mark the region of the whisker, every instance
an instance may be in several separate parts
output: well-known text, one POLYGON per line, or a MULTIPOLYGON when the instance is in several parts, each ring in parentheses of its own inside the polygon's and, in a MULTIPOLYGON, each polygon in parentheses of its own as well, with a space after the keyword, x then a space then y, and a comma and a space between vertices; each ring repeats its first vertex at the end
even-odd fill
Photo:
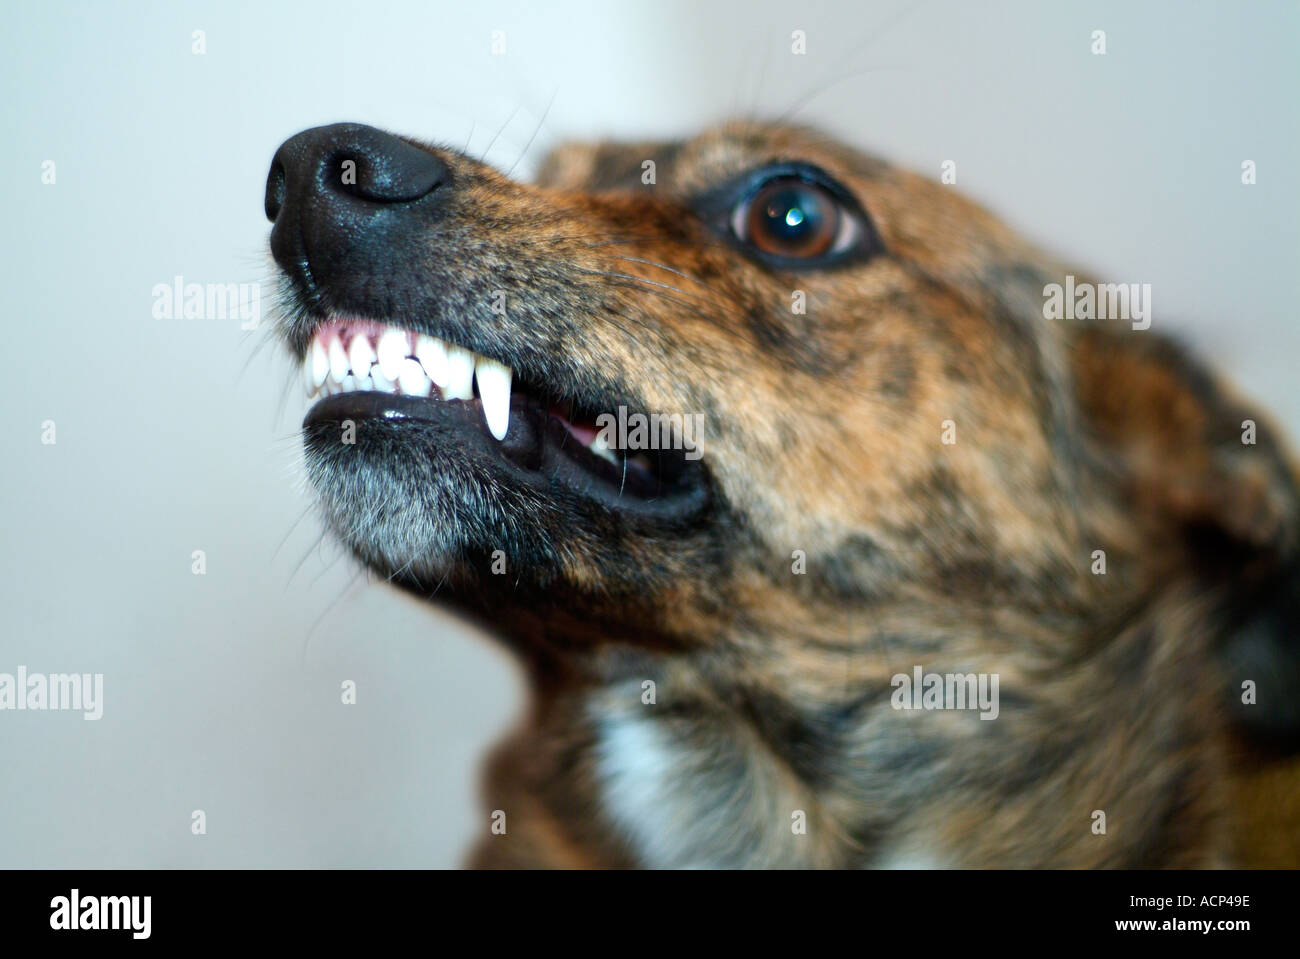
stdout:
MULTIPOLYGON (((322 529, 315 540, 295 565, 285 583, 285 591, 288 592, 297 576, 309 558, 318 551, 325 541, 327 534, 326 530, 322 529)), ((320 574, 313 581, 313 583, 318 579, 320 574)))
POLYGON ((285 545, 301 523, 315 509, 314 504, 309 504, 291 525, 276 547, 273 551, 268 560, 268 564, 273 564, 280 551, 285 545))
POLYGON ((835 77, 824 84, 819 85, 805 95, 800 98, 778 117, 777 123, 787 123, 793 118, 794 114, 805 107, 814 99, 840 83, 869 74, 886 72, 893 70, 906 70, 911 68, 906 65, 891 64, 874 66, 835 77))
POLYGON ((664 264, 641 258, 615 254, 613 258, 615 259, 638 263, 666 271, 699 284, 712 292, 716 292, 710 285, 700 278, 664 264))
MULTIPOLYGON (((846 51, 830 64, 828 71, 834 74, 852 57, 864 53, 890 33, 892 29, 925 4, 926 0, 920 2, 901 5, 893 14, 880 23, 872 26, 856 40, 847 45, 846 51)), ((786 122, 800 109, 816 96, 842 81, 878 69, 873 67, 856 73, 842 76, 833 76, 825 83, 817 85, 813 90, 800 97, 778 117, 778 122, 786 122)))
POLYGON ((707 241, 697 237, 683 238, 668 236, 658 236, 651 234, 627 234, 588 245, 587 249, 596 249, 601 247, 642 241, 646 241, 658 245, 666 243, 674 243, 694 249, 717 249, 729 252, 734 252, 733 247, 721 241, 707 241))
MULTIPOLYGON (((305 634, 300 652, 300 657, 305 660, 306 653, 314 634, 321 624, 345 598, 350 598, 359 580, 367 573, 363 566, 357 572, 345 588, 338 593, 333 601, 326 608, 309 628, 305 634)), ((331 570, 337 559, 326 568, 331 570)))
POLYGON ((486 158, 491 149, 505 130, 510 124, 521 108, 523 104, 517 104, 513 110, 491 139, 480 155, 479 159, 481 163, 486 163, 486 158))
POLYGON ((584 274, 602 276, 607 278, 628 281, 648 287, 652 287, 671 292, 695 299, 706 299, 699 295, 668 284, 631 274, 613 271, 593 270, 588 268, 570 265, 575 271, 584 274))
POLYGON ((558 93, 558 85, 553 92, 540 120, 539 121, 533 133, 525 145, 522 153, 505 173, 505 177, 509 177, 520 162, 524 159, 545 122, 553 105, 558 93))

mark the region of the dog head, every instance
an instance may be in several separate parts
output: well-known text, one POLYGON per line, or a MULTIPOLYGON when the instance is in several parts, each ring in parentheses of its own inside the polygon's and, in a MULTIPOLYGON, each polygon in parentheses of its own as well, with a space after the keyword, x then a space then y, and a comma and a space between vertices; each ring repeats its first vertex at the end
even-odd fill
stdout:
POLYGON ((410 589, 468 604, 504 624, 560 617, 574 643, 589 637, 692 644, 725 632, 783 636, 812 624, 836 641, 861 637, 861 611, 909 601, 919 608, 1008 608, 1086 617, 1101 587, 1089 564, 1097 547, 1135 560, 1130 585, 1157 578, 1151 543, 1186 544, 1190 530, 1212 529, 1253 554, 1289 551, 1295 523, 1294 483, 1264 424, 1255 447, 1240 444, 1241 410, 1177 350, 1154 346, 1154 333, 1043 319, 1043 289, 1065 273, 949 187, 912 175, 801 128, 733 123, 684 142, 561 146, 545 161, 535 186, 514 182, 464 154, 343 123, 305 131, 278 149, 266 188, 272 252, 284 275, 284 337, 319 398, 303 424, 308 470, 331 528, 366 565, 410 589))

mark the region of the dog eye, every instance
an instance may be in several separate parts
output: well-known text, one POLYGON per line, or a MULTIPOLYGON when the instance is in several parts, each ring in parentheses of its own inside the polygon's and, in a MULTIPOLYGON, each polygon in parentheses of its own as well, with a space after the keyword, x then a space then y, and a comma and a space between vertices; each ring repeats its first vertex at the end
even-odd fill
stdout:
POLYGON ((869 238, 869 228, 855 203, 829 185, 800 172, 783 172, 761 179, 731 208, 728 225, 735 238, 763 259, 778 265, 818 266, 840 261, 862 250, 869 238))

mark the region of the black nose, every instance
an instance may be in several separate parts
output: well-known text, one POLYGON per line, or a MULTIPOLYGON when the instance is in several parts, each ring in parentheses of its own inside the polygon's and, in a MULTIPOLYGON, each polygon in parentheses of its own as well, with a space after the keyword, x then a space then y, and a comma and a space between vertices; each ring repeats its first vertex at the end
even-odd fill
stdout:
POLYGON ((312 250, 313 270, 318 257, 328 261, 344 247, 354 248, 376 232, 390 232, 393 218, 435 192, 449 181, 449 167, 437 155, 375 128, 359 124, 344 123, 308 129, 285 141, 275 153, 267 181, 264 205, 267 217, 275 224, 270 242, 275 259, 287 268, 305 263, 308 250, 312 250))
POLYGON ((275 223, 287 203, 295 198, 328 203, 333 198, 353 198, 378 204, 411 202, 429 194, 445 180, 448 169, 438 157, 403 140, 374 128, 357 124, 335 124, 302 131, 282 144, 273 159, 266 189, 265 208, 268 219, 275 223))

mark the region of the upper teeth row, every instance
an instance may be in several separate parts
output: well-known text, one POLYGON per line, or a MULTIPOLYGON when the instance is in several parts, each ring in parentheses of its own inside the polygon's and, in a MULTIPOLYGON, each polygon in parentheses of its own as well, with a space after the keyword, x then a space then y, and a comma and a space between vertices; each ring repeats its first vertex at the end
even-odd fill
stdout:
POLYGON ((509 424, 512 372, 509 366, 431 336, 391 327, 380 328, 377 333, 364 329, 337 331, 328 327, 316 333, 307 351, 303 371, 308 397, 351 391, 376 391, 428 397, 435 385, 444 400, 472 400, 476 381, 488 429, 498 441, 505 437, 509 424))

